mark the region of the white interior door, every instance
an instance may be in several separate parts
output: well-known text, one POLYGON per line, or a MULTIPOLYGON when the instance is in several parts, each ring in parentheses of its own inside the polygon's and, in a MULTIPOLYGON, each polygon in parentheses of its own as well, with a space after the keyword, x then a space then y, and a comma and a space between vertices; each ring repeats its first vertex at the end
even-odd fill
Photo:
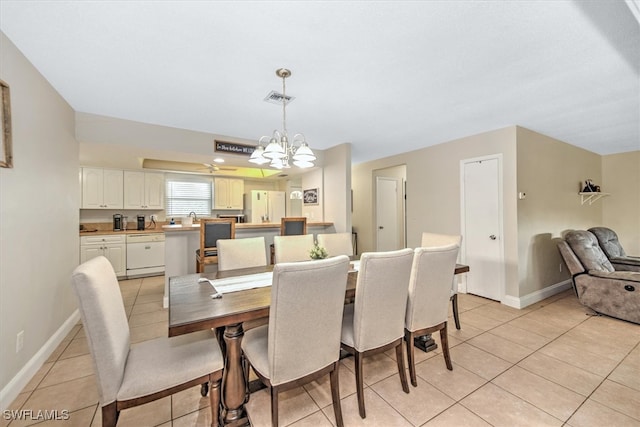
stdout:
POLYGON ((398 217, 398 193, 401 189, 399 179, 388 177, 376 177, 376 220, 377 242, 377 251, 388 251, 401 249, 401 222, 398 217))
POLYGON ((504 268, 501 211, 501 166, 500 157, 489 157, 478 160, 474 159, 466 160, 461 162, 462 170, 462 220, 464 255, 463 262, 470 266, 470 272, 467 276, 467 292, 499 301, 503 298, 503 274, 504 268))

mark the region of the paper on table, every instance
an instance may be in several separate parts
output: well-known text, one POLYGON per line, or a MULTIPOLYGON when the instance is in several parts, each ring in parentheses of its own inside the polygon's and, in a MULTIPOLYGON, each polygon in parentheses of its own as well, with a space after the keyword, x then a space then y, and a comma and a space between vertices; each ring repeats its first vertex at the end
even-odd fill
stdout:
POLYGON ((240 291, 248 289, 270 286, 272 283, 272 272, 268 272, 264 273, 261 273, 249 275, 233 277, 222 279, 209 280, 209 282, 217 292, 222 294, 240 291))
POLYGON ((360 260, 355 260, 350 262, 350 267, 349 272, 356 272, 359 270, 360 260))

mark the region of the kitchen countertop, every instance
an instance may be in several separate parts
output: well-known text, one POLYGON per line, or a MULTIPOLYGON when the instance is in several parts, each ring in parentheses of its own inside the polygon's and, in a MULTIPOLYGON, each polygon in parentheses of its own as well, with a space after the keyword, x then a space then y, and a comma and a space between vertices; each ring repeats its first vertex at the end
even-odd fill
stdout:
MULTIPOLYGON (((280 223, 236 223, 236 230, 247 229, 267 229, 280 228, 280 223)), ((167 232, 180 231, 195 231, 200 229, 200 224, 196 223, 189 226, 184 226, 180 224, 170 225, 164 225, 161 227, 163 231, 167 232)), ((333 225, 333 222, 308 222, 306 227, 324 227, 333 225)))
POLYGON ((163 233, 164 231, 161 226, 156 226, 156 229, 148 229, 142 230, 128 229, 125 231, 101 230, 91 231, 83 230, 79 232, 80 237, 81 236, 110 235, 121 235, 142 234, 163 233))
MULTIPOLYGON (((84 224, 85 230, 78 231, 80 236, 113 235, 149 234, 154 233, 160 233, 178 231, 199 231, 200 227, 199 223, 192 224, 191 226, 183 226, 180 224, 171 225, 167 223, 156 224, 155 228, 142 230, 128 229, 125 231, 114 231, 105 227, 112 225, 109 223, 99 224, 84 224), (87 231, 89 230, 96 230, 94 231, 87 231)), ((280 223, 236 223, 236 230, 247 229, 280 229, 280 223)), ((333 222, 308 222, 306 227, 324 227, 333 225, 333 222)))

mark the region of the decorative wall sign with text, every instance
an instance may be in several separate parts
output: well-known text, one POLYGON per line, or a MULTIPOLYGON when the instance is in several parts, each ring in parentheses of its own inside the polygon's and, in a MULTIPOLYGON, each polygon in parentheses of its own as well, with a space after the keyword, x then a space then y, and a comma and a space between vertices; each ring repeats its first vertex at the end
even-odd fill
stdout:
POLYGON ((217 152, 245 155, 251 155, 255 149, 256 146, 230 142, 214 140, 215 150, 217 152))

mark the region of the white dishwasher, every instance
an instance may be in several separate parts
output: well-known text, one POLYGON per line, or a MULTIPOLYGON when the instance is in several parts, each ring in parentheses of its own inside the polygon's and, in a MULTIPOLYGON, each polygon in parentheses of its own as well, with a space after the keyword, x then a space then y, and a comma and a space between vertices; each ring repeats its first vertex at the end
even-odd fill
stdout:
POLYGON ((164 259, 165 255, 164 244, 165 246, 165 238, 164 233, 152 233, 144 234, 129 234, 126 236, 127 256, 126 268, 128 277, 159 275, 164 273, 165 267, 164 259))

